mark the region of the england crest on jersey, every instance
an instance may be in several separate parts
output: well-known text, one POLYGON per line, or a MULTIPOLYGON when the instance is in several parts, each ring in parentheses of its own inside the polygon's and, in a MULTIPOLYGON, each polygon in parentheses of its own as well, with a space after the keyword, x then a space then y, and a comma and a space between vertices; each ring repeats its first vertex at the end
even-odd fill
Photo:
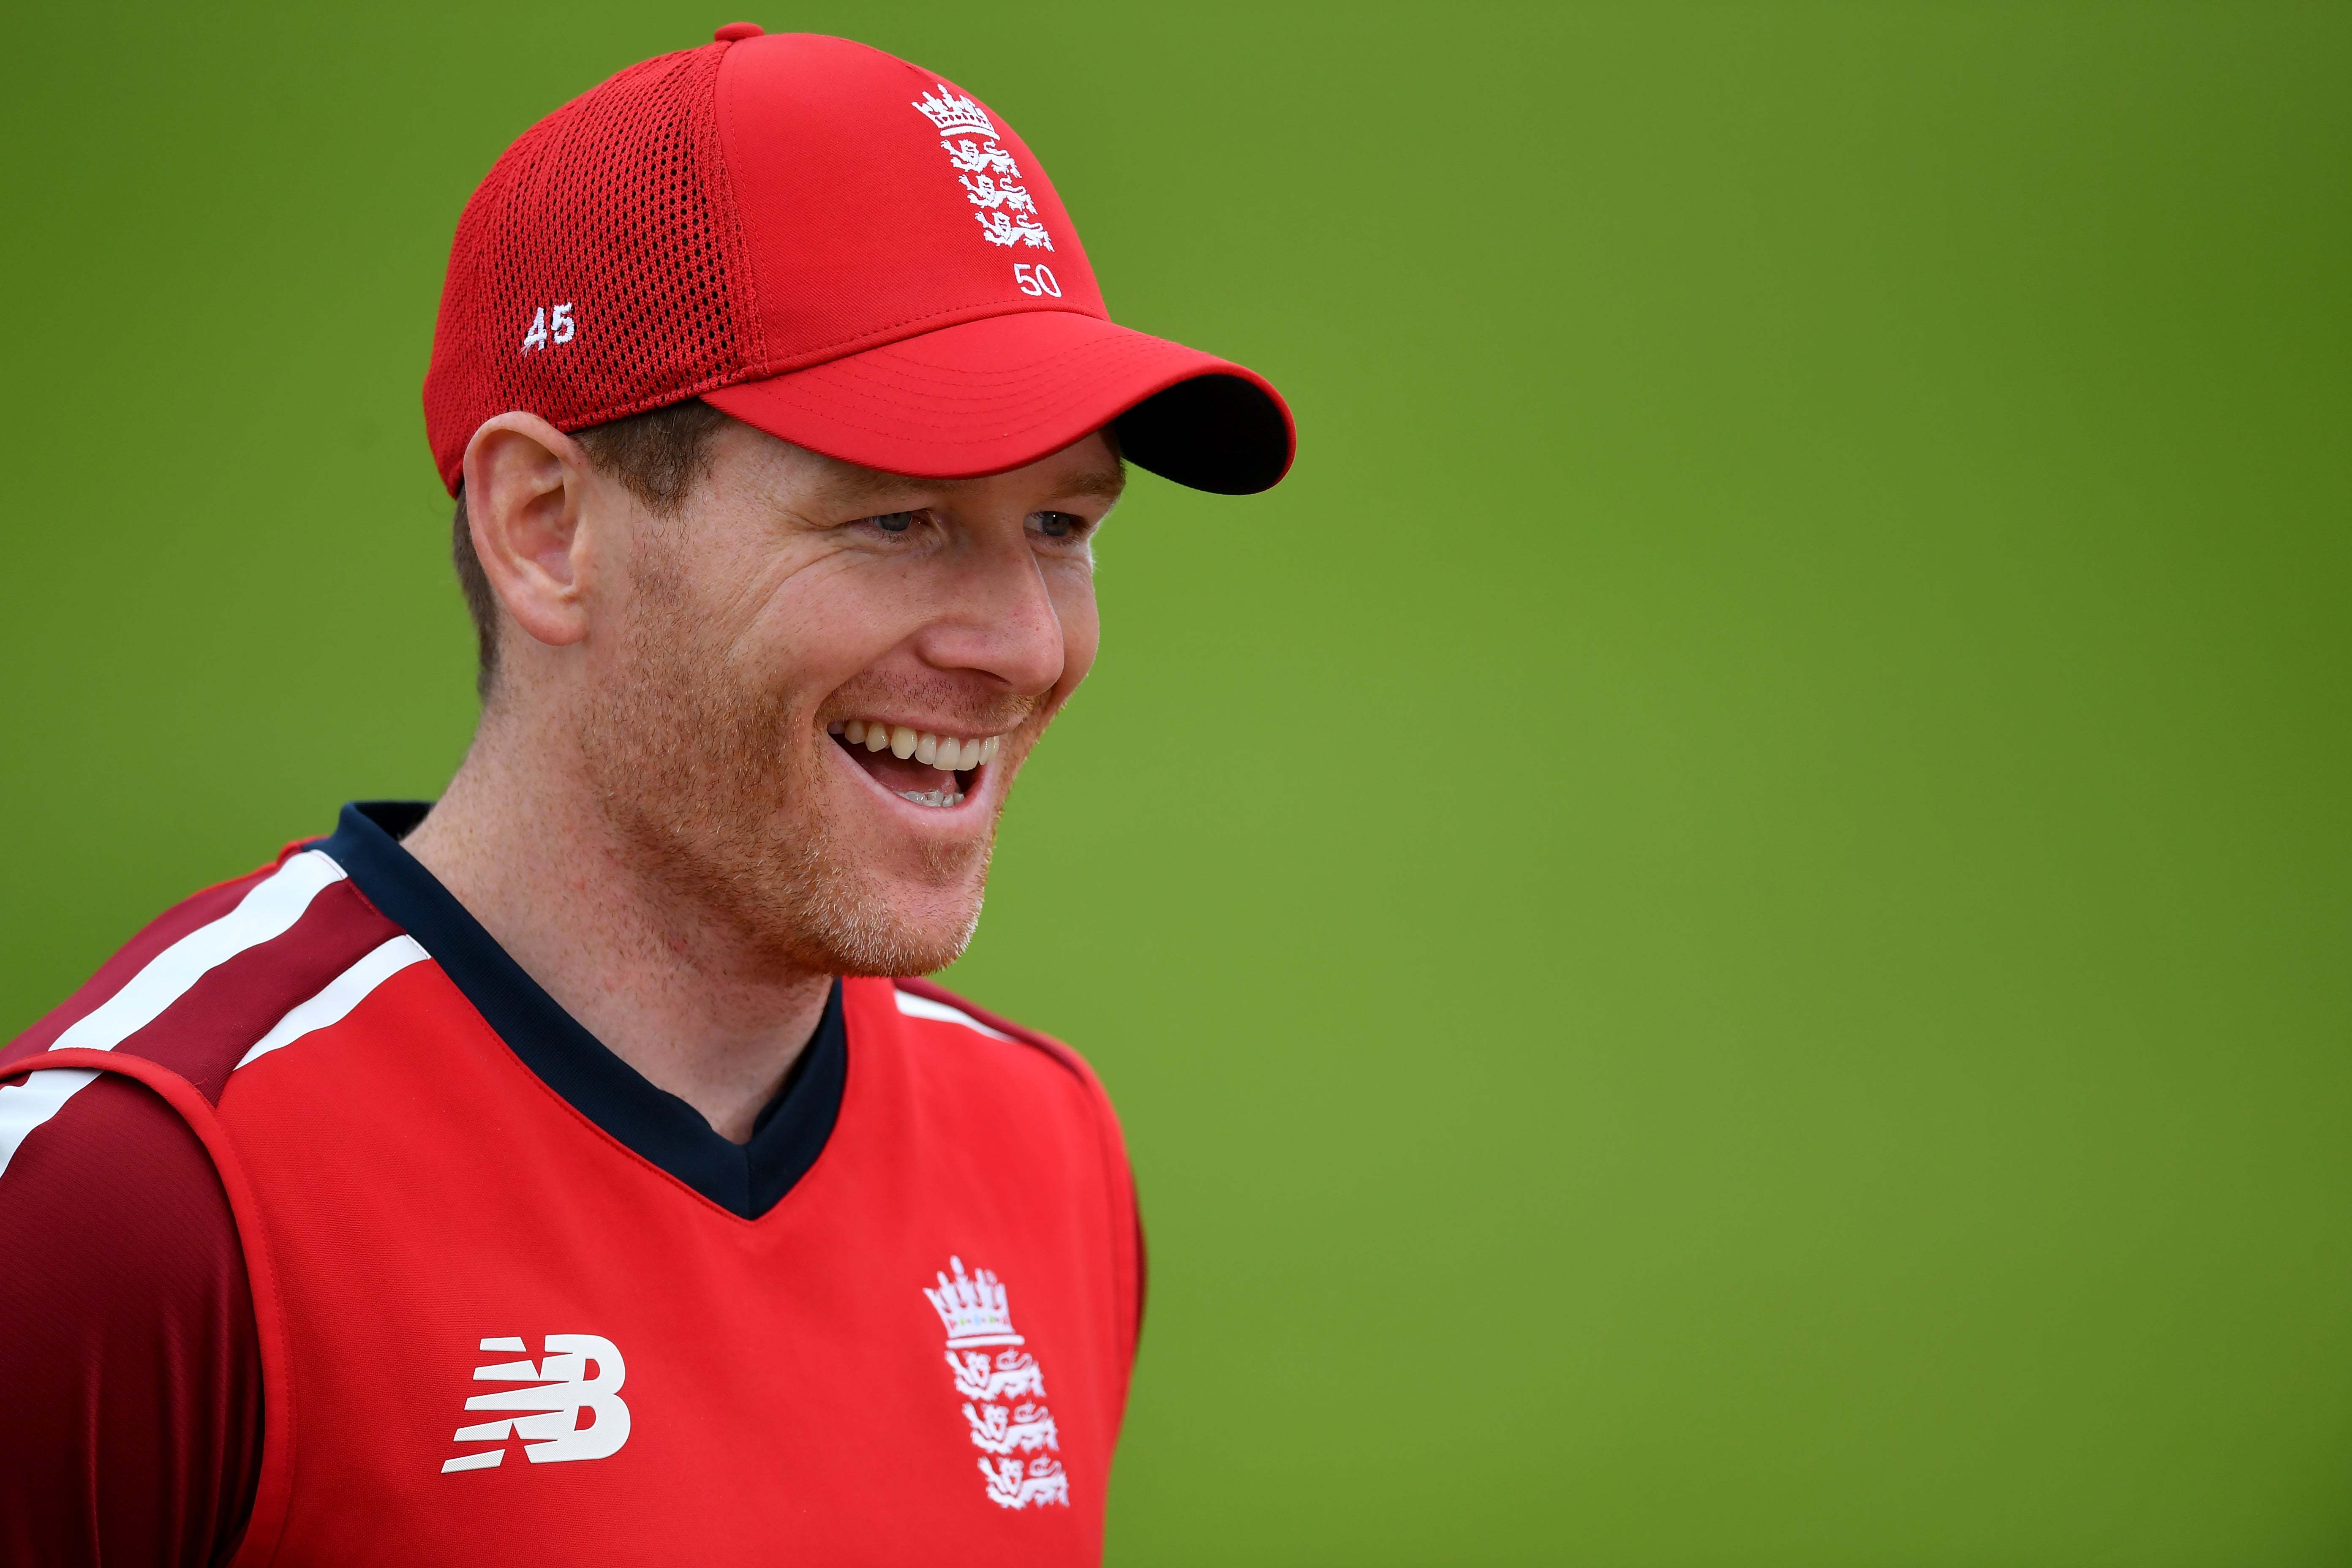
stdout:
POLYGON ((1040 1366, 1012 1322, 1007 1287, 990 1270, 976 1268, 969 1278, 959 1258, 950 1258, 951 1273, 938 1273, 936 1289, 923 1289, 946 1330, 944 1356, 957 1392, 989 1500, 1008 1510, 1069 1504, 1068 1479, 1057 1456, 1060 1446, 1040 1366))

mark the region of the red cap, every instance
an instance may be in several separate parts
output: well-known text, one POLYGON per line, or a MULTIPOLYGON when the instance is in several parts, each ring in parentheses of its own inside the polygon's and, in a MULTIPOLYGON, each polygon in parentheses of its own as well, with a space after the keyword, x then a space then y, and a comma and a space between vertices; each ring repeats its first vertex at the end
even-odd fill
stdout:
POLYGON ((1112 423, 1129 459, 1187 486, 1231 494, 1264 490, 1286 473, 1296 440, 1287 406, 1267 381, 1242 366, 1112 324, 1072 222, 1028 147, 983 105, 937 76, 866 46, 821 35, 768 35, 742 22, 719 28, 716 43, 634 65, 540 121, 502 155, 467 206, 454 242, 424 395, 428 435, 445 484, 457 492, 466 445, 482 423, 506 410, 530 410, 567 432, 696 396, 782 439, 869 468, 933 479, 966 477, 1023 467, 1112 423))

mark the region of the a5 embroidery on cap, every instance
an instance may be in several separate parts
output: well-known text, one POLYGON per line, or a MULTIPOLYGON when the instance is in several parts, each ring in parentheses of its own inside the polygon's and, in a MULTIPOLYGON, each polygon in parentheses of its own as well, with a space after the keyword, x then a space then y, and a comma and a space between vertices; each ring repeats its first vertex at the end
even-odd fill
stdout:
POLYGON ((991 1501, 1009 1510, 1069 1504, 1068 1479, 1058 1458, 1058 1435, 1045 1398, 1041 1369, 1013 1326, 1006 1287, 990 1270, 980 1268, 968 1278, 959 1258, 950 1258, 953 1276, 937 1274, 938 1289, 923 1289, 947 1331, 945 1358, 960 1394, 971 1443, 982 1452, 978 1461, 991 1501))

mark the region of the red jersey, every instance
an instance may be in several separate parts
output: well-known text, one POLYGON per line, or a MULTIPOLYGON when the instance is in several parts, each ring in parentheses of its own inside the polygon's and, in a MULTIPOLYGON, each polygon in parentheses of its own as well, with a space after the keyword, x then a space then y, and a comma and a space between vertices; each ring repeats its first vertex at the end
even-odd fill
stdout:
POLYGON ((11 1172, 100 1079, 134 1082, 166 1103, 201 1142, 226 1194, 249 1289, 261 1396, 259 1459, 237 1563, 599 1561, 904 1563, 942 1551, 970 1563, 1094 1562, 1099 1551, 1105 1489, 1139 1321, 1142 1258, 1118 1126, 1097 1083, 1076 1055, 918 981, 845 981, 791 1088, 745 1150, 694 1144, 663 1103, 548 1001, 373 820, 349 810, 339 834, 165 915, 74 999, 9 1048, 0 1096, 0 1212, 11 1172))

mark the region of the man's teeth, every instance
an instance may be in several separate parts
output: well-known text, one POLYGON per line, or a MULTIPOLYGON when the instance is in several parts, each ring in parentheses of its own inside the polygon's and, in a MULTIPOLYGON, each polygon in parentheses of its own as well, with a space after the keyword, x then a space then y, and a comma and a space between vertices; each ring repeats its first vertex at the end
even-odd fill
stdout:
POLYGON ((959 805, 965 797, 964 792, 933 790, 926 792, 898 792, 901 797, 918 805, 933 807, 951 807, 959 805))
POLYGON ((1002 735, 965 739, 917 731, 908 726, 851 719, 836 731, 852 745, 863 744, 870 752, 888 749, 902 761, 908 758, 950 772, 966 771, 994 761, 999 753, 1002 735))

